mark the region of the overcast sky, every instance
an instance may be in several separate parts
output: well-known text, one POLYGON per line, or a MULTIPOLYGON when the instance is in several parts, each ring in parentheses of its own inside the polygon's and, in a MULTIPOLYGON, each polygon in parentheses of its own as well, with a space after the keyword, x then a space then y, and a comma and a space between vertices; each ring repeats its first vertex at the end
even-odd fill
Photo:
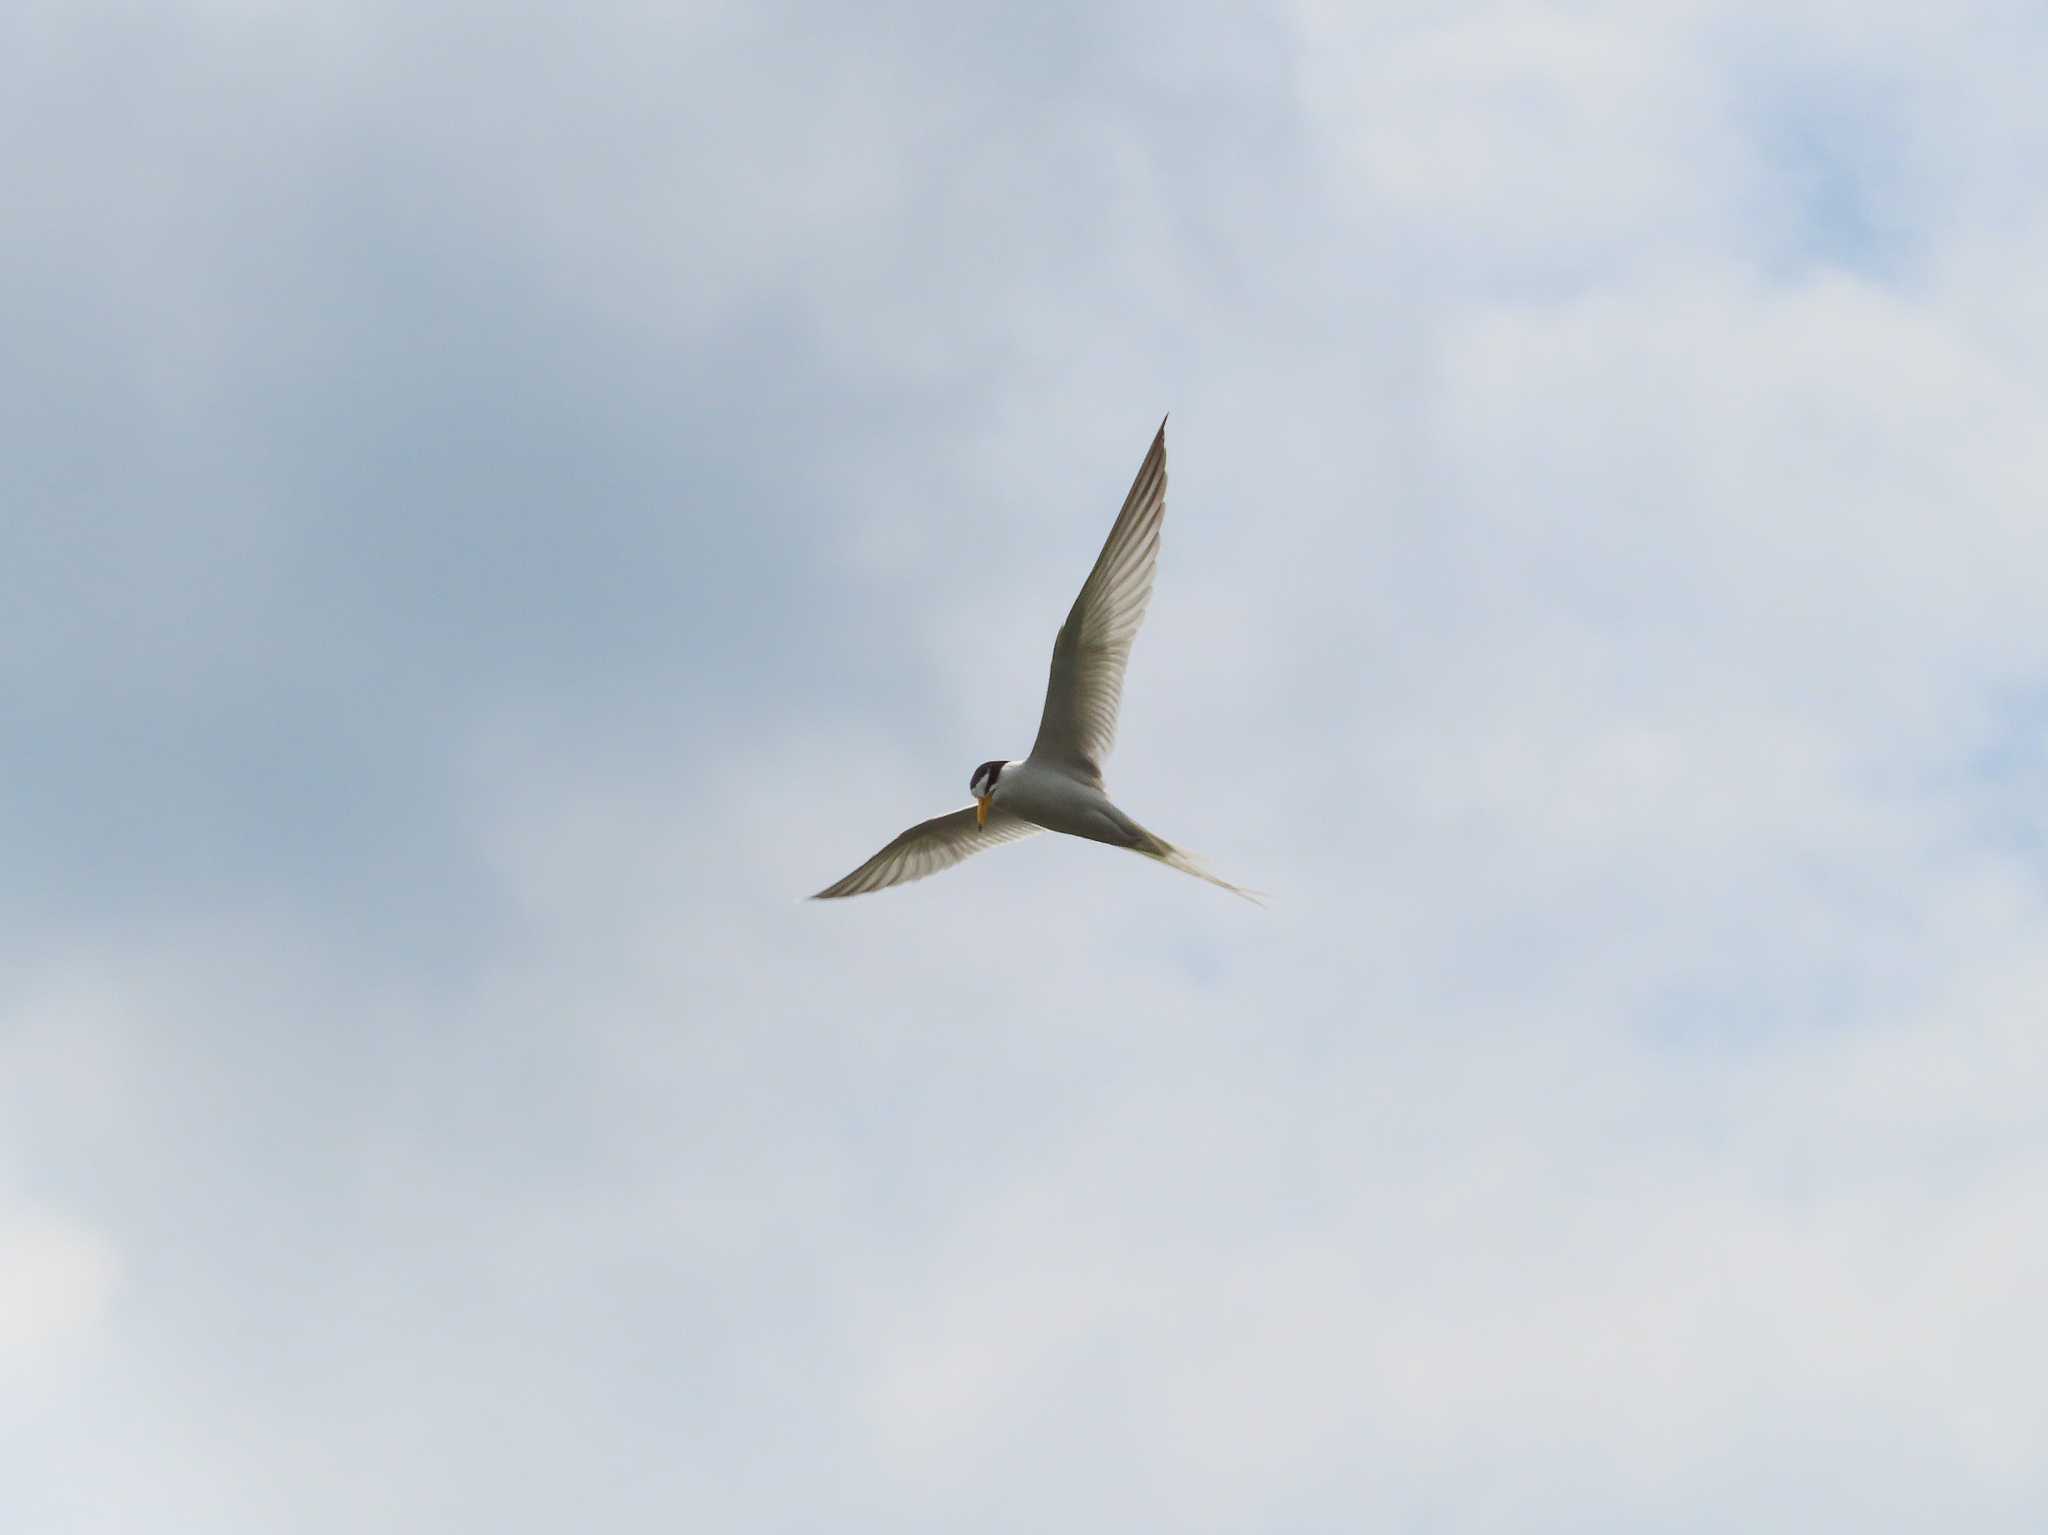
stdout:
POLYGON ((0 1523, 28 1532, 2042 1530, 2048 1519, 2048 746, 2048 16, 2021 3, 916 5, 27 0, 0 14, 0 1523), (1111 789, 1137 818, 1272 897, 1267 910, 1109 849, 1039 837, 903 891, 802 904, 910 821, 962 804, 975 763, 1028 750, 1053 635, 1164 412, 1173 482, 1156 598, 1132 662, 1111 789))

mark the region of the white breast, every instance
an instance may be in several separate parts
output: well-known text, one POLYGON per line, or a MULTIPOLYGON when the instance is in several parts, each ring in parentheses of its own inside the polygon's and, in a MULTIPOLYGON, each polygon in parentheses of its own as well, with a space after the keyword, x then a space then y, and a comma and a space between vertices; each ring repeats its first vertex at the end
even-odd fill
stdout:
POLYGON ((1120 846, 1130 846, 1139 829, 1121 813, 1101 790, 1062 771, 1027 760, 1005 767, 997 784, 996 800, 1007 810, 1046 829, 1120 846))

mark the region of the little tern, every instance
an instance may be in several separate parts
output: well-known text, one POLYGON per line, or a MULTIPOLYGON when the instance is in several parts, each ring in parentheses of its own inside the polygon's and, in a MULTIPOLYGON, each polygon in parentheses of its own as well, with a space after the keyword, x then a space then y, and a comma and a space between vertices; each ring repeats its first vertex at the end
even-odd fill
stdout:
POLYGON ((1113 747, 1127 662, 1151 596, 1164 516, 1167 479, 1165 425, 1163 419, 1114 524, 1055 641, 1039 733, 1024 761, 990 760, 974 769, 969 786, 975 803, 910 827, 848 875, 817 893, 814 899, 849 897, 900 885, 940 872, 985 849, 1047 829, 1129 850, 1254 901, 1257 896, 1210 873, 1195 857, 1145 829, 1115 805, 1105 791, 1101 767, 1113 747))

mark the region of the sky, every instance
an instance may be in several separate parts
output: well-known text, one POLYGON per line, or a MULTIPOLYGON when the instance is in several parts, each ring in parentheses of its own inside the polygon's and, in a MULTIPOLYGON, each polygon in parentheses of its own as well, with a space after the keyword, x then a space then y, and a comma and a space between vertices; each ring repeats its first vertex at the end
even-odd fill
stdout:
POLYGON ((0 845, 0 1524, 21 1532, 733 1530, 2039 1531, 2048 1514, 2048 744, 2048 15, 2024 4, 1628 3, 910 5, 27 0, 0 23, 0 845), (909 822, 963 804, 974 765, 1029 749, 1053 633, 1164 413, 1173 479, 1157 591, 1131 664, 1110 788, 1136 818, 1271 897, 1265 911, 1122 853, 1043 836, 886 895, 804 903, 909 822))

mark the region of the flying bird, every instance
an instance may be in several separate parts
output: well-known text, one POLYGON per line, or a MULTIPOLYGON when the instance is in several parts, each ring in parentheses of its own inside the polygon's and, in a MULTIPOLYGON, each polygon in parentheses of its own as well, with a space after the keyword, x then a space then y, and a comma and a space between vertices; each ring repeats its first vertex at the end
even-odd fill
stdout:
POLYGON ((1055 641, 1039 732, 1028 756, 1021 763, 997 758, 975 767, 969 785, 975 803, 910 827, 847 876, 815 894, 814 900, 852 896, 904 884, 950 868, 975 853, 1047 830, 1121 847, 1255 901, 1258 895, 1217 877, 1192 856, 1139 825, 1112 802, 1105 790, 1101 767, 1113 747, 1127 661, 1150 600, 1165 509, 1167 474, 1164 419, 1114 524, 1055 641))

